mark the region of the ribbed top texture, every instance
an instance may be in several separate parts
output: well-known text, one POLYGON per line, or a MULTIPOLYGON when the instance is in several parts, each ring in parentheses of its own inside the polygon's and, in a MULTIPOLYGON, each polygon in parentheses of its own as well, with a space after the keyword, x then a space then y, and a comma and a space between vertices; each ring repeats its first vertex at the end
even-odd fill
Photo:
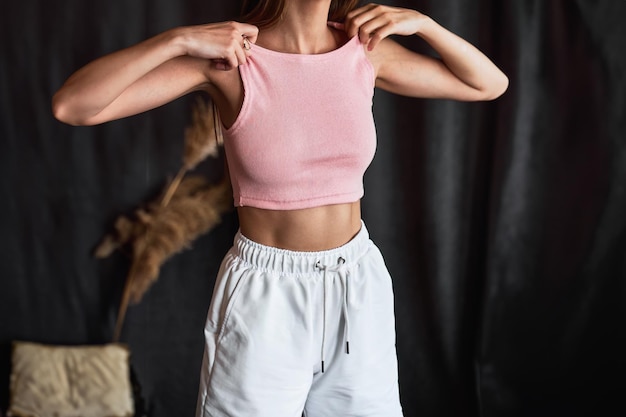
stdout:
POLYGON ((247 63, 239 67, 245 93, 242 108, 234 124, 224 131, 225 147, 236 206, 250 206, 266 209, 291 210, 358 201, 363 195, 363 176, 374 155, 376 147, 376 134, 372 111, 372 102, 375 78, 373 69, 358 38, 354 37, 341 47, 327 53, 311 55, 282 53, 254 45, 247 63))

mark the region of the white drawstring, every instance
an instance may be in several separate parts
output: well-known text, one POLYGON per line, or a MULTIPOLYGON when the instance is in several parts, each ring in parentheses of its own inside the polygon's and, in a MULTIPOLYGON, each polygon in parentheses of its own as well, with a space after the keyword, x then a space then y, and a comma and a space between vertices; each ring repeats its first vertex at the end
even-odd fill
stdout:
POLYGON ((349 283, 347 270, 346 268, 346 273, 339 275, 341 280, 344 287, 343 302, 344 328, 344 339, 346 343, 346 354, 350 353, 349 341, 350 339, 349 322, 348 305, 349 295, 348 290, 349 292, 348 283, 349 283))
POLYGON ((349 354, 349 340, 350 336, 349 327, 348 296, 349 281, 348 278, 349 271, 344 258, 340 257, 336 266, 331 266, 323 265, 319 260, 315 265, 319 270, 323 271, 323 285, 324 289, 323 296, 323 311, 322 334, 321 357, 321 372, 324 373, 325 369, 325 351, 326 331, 327 311, 328 273, 337 273, 341 282, 343 289, 342 312, 344 319, 344 338, 346 345, 346 353, 349 354))

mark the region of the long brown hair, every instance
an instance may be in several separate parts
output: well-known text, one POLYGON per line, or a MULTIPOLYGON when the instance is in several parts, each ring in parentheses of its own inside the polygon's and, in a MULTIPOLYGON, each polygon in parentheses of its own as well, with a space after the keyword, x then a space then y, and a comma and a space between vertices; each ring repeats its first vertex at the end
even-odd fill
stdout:
MULTIPOLYGON (((275 24, 282 16, 284 9, 286 0, 244 0, 242 11, 242 21, 256 25, 262 28, 266 28, 275 24)), ((329 11, 329 21, 342 22, 348 13, 358 5, 359 0, 332 0, 329 11)))

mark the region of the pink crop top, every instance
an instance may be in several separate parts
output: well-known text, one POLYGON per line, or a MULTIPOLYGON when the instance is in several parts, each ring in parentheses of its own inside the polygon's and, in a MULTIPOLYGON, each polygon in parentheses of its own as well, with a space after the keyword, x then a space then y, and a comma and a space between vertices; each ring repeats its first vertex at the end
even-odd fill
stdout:
POLYGON ((264 209, 289 210, 358 201, 363 195, 363 175, 373 158, 376 147, 376 134, 372 111, 372 102, 375 78, 373 68, 356 36, 344 45, 330 52, 316 55, 290 54, 270 50, 254 45, 247 63, 239 67, 245 93, 241 111, 233 125, 224 131, 225 148, 236 206, 251 206, 264 209))

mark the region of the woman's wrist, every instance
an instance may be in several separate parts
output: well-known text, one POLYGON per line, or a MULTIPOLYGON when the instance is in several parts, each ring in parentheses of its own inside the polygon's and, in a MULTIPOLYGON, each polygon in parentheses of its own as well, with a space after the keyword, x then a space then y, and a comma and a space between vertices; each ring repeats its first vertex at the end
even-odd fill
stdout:
POLYGON ((427 36, 430 31, 432 31, 437 24, 431 17, 420 13, 420 16, 416 19, 418 19, 416 26, 416 30, 415 35, 422 37, 427 36))
POLYGON ((187 27, 181 27, 174 29, 170 35, 170 45, 178 55, 189 55, 190 47, 190 40, 189 31, 187 27))
POLYGON ((159 45, 167 54, 169 58, 173 58, 189 54, 189 41, 186 28, 184 27, 176 27, 178 28, 171 29, 160 34, 159 45))

